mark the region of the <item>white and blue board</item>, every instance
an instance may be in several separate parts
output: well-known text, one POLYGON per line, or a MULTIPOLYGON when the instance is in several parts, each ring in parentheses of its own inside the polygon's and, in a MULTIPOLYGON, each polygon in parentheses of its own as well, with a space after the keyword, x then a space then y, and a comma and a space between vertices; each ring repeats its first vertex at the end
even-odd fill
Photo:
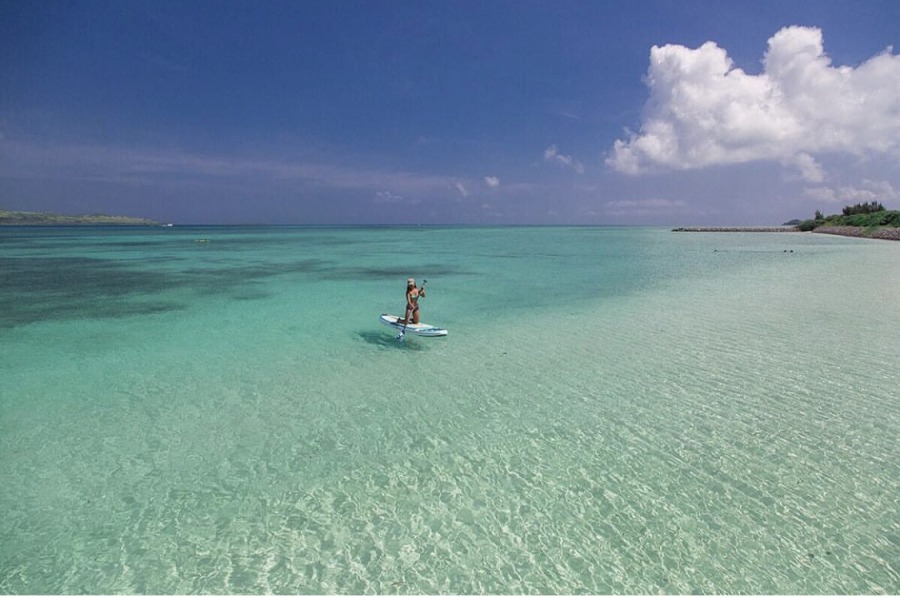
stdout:
POLYGON ((425 337, 437 337, 448 335, 448 330, 424 323, 413 323, 405 324, 400 321, 401 317, 396 315, 385 314, 380 315, 380 321, 384 324, 396 330, 401 333, 410 333, 425 337))

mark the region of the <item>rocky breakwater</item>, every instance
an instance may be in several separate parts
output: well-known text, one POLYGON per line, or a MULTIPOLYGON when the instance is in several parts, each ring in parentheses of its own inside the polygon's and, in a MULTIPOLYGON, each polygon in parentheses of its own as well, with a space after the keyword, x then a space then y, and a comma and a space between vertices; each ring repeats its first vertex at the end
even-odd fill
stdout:
POLYGON ((891 227, 877 228, 869 228, 850 226, 819 226, 812 231, 816 233, 837 235, 864 238, 869 238, 900 241, 900 228, 891 227))
POLYGON ((780 227, 680 227, 672 229, 673 232, 751 232, 755 233, 760 232, 798 232, 798 228, 793 226, 784 226, 780 227))

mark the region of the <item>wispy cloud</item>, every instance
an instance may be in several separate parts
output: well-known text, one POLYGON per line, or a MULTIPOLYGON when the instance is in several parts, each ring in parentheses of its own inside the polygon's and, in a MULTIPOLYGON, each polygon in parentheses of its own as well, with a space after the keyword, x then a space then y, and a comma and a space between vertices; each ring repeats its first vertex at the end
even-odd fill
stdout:
POLYGON ((555 163, 567 169, 571 169, 580 174, 584 174, 584 167, 582 163, 574 159, 572 156, 560 154, 556 145, 555 144, 548 147, 544 152, 544 159, 555 163))
POLYGON ((375 193, 375 203, 386 204, 399 204, 403 203, 412 204, 417 204, 421 202, 421 200, 417 198, 407 198, 393 193, 389 191, 379 191, 375 193))
POLYGON ((800 178, 805 181, 811 183, 820 183, 824 181, 826 177, 825 172, 820 164, 813 157, 806 153, 800 152, 795 155, 783 160, 783 164, 794 167, 800 172, 800 178))
POLYGON ((486 176, 484 179, 485 184, 490 188, 494 189, 500 187, 500 180, 498 177, 490 176, 486 176))
POLYGON ((636 216, 637 215, 654 215, 674 213, 681 211, 687 207, 686 201, 678 200, 674 200, 655 198, 650 199, 632 200, 617 200, 606 202, 604 205, 606 213, 619 216, 624 215, 636 216))
POLYGON ((825 186, 821 187, 811 187, 804 190, 804 196, 809 199, 829 204, 846 203, 854 203, 876 201, 895 201, 900 200, 900 190, 895 189, 889 181, 876 181, 866 179, 859 185, 847 185, 832 187, 825 186))
MULTIPOLYGON (((200 184, 228 184, 239 181, 260 185, 292 183, 323 188, 370 190, 379 197, 378 193, 390 193, 390 197, 439 196, 449 188, 465 189, 457 178, 386 169, 378 169, 344 163, 323 163, 307 160, 276 159, 194 153, 178 150, 51 143, 38 143, 0 138, 0 175, 22 179, 78 180, 135 185, 160 185, 193 186, 200 184)), ((389 195, 381 195, 383 201, 389 195)))

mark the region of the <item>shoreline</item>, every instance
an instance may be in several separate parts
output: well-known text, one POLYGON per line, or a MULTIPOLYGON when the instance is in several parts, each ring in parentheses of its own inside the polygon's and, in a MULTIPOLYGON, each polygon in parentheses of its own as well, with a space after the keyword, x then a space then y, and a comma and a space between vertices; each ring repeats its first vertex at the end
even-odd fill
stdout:
POLYGON ((95 214, 73 215, 66 215, 47 212, 13 211, 0 209, 0 226, 162 226, 166 224, 146 218, 121 215, 95 214))
POLYGON ((0 222, 0 228, 82 228, 101 227, 105 228, 128 227, 169 227, 165 224, 134 222, 79 222, 57 223, 18 223, 0 222))
MULTIPOLYGON (((873 229, 861 227, 847 226, 821 226, 809 232, 814 233, 859 238, 900 241, 900 228, 877 228, 873 229)), ((671 232, 732 232, 765 233, 801 232, 798 227, 681 227, 673 228, 671 232)))

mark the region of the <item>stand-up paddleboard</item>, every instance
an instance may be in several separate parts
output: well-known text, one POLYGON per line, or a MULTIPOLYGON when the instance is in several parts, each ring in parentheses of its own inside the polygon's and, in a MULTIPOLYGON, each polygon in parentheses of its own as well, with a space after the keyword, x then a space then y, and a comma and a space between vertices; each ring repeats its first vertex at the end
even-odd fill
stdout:
POLYGON ((400 321, 400 317, 395 315, 385 314, 380 315, 380 321, 384 324, 400 332, 406 333, 410 333, 426 337, 434 337, 445 336, 448 334, 448 330, 423 323, 410 323, 406 325, 400 321))

